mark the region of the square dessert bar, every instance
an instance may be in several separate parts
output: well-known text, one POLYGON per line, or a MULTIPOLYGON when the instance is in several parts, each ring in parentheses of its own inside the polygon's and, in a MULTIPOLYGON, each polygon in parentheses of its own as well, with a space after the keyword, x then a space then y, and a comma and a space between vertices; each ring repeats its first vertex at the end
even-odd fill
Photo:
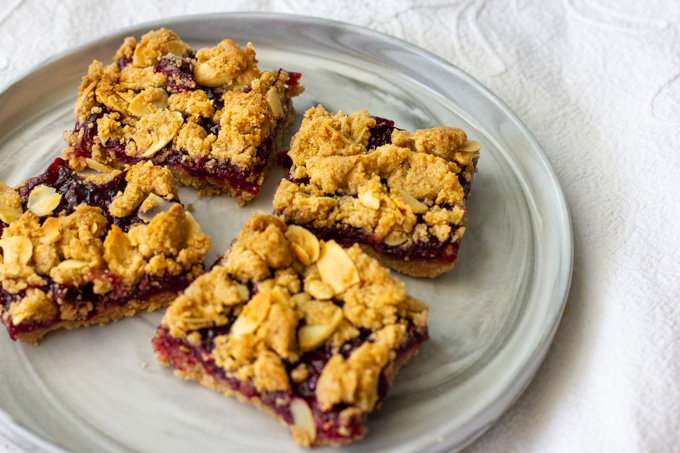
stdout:
POLYGON ((61 152, 72 168, 79 170, 91 162, 115 168, 146 160, 170 169, 181 184, 194 186, 209 194, 226 192, 244 205, 258 195, 265 173, 294 115, 291 98, 304 90, 299 84, 300 74, 279 69, 271 72, 260 72, 252 45, 242 48, 227 38, 214 47, 194 51, 172 31, 163 28, 145 34, 139 43, 132 37, 127 38, 114 56, 114 62, 106 66, 96 60, 92 63, 81 85, 74 112, 77 120, 74 130, 64 133, 69 146, 61 152))
POLYGON ((174 366, 176 376, 198 381, 205 386, 254 405, 287 425, 297 443, 307 446, 348 444, 364 436, 366 418, 386 396, 397 370, 419 351, 420 345, 428 339, 427 321, 428 309, 423 303, 407 294, 405 285, 390 276, 390 272, 355 246, 345 249, 333 241, 320 241, 306 229, 295 225, 287 226, 279 217, 256 213, 247 222, 223 258, 209 272, 198 278, 170 305, 152 342, 160 363, 174 366))
POLYGON ((399 272, 418 277, 435 277, 451 269, 457 257, 460 241, 466 229, 463 225, 467 199, 479 156, 480 143, 469 141, 461 129, 448 127, 425 129, 409 132, 395 128, 393 122, 371 116, 364 109, 348 115, 328 113, 321 105, 306 111, 300 130, 292 139, 289 154, 292 164, 288 177, 279 184, 273 203, 275 213, 283 215, 289 224, 302 225, 324 240, 334 240, 345 246, 358 242, 366 253, 377 258, 381 263, 399 272))
POLYGON ((12 339, 37 343, 46 332, 61 328, 70 329, 113 321, 141 310, 153 310, 166 305, 195 278, 204 272, 203 260, 212 244, 190 213, 184 210, 177 197, 177 187, 170 172, 149 162, 139 163, 124 171, 80 177, 62 159, 58 159, 43 173, 14 189, 0 182, 0 248, 3 252, 0 267, 0 317, 12 339))

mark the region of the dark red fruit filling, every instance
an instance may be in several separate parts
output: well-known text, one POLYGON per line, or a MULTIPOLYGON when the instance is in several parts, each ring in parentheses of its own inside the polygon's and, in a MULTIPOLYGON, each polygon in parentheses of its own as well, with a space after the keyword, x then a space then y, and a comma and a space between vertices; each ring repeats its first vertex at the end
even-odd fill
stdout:
POLYGON ((164 150, 151 160, 157 165, 166 165, 172 167, 180 168, 192 177, 204 181, 208 181, 220 185, 228 184, 240 192, 247 192, 255 195, 259 194, 260 188, 258 181, 258 177, 265 169, 268 163, 268 158, 272 154, 274 141, 272 136, 258 147, 254 163, 249 167, 245 169, 228 161, 220 161, 203 158, 192 160, 184 159, 185 154, 178 152, 172 148, 164 150), (212 165, 208 166, 207 163, 212 161, 212 165))
POLYGON ((302 75, 301 73, 296 72, 292 72, 288 72, 289 79, 286 83, 289 89, 295 92, 299 87, 299 82, 302 75))
POLYGON ((116 62, 119 70, 123 69, 132 63, 132 58, 128 57, 120 57, 116 62))
POLYGON ((35 187, 42 184, 54 188, 62 197, 61 201, 53 213, 58 214, 62 212, 66 215, 71 214, 77 206, 83 203, 100 208, 107 221, 118 226, 124 231, 128 231, 131 226, 142 221, 138 216, 138 208, 126 217, 113 217, 108 213, 108 208, 116 194, 124 191, 127 184, 125 178, 127 171, 121 173, 108 182, 98 185, 80 178, 77 173, 70 168, 65 160, 57 158, 43 174, 27 180, 18 192, 23 199, 23 204, 25 209, 29 195, 35 187))
MULTIPOLYGON (((92 302, 92 307, 84 317, 80 317, 73 321, 88 321, 114 307, 123 307, 132 300, 144 301, 156 295, 168 292, 178 293, 187 287, 190 281, 183 277, 157 277, 146 274, 140 283, 138 288, 125 288, 114 274, 107 271, 96 271, 99 276, 110 280, 114 287, 111 292, 104 294, 95 294, 93 282, 89 282, 80 287, 57 283, 47 276, 41 276, 49 283, 37 288, 52 296, 60 306, 73 306, 79 308, 87 307, 88 302, 92 302)), ((55 318, 26 322, 16 325, 12 321, 11 317, 3 321, 7 327, 11 339, 16 340, 18 335, 48 328, 62 321, 57 314, 55 318)), ((12 302, 17 302, 25 296, 26 290, 13 295, 0 287, 0 303, 7 312, 12 302)))
POLYGON ((194 67, 190 58, 162 57, 156 64, 153 69, 154 73, 161 73, 166 76, 166 87, 168 92, 173 93, 178 93, 196 89, 197 85, 193 75, 194 67))
POLYGON ((373 150, 380 146, 392 143, 391 135, 395 127, 393 121, 378 117, 374 117, 377 125, 370 130, 371 134, 368 141, 367 148, 369 150, 373 150))
POLYGON ((214 109, 216 110, 221 110, 224 106, 224 102, 222 98, 222 92, 220 92, 214 88, 208 87, 198 87, 206 93, 208 99, 212 101, 214 109))
MULTIPOLYGON (((290 404, 295 398, 302 398, 309 404, 317 427, 317 442, 324 443, 345 444, 364 435, 366 415, 355 416, 344 424, 340 425, 340 413, 349 406, 342 404, 338 404, 328 411, 321 410, 315 395, 316 383, 322 371, 332 356, 330 349, 324 346, 305 353, 297 364, 287 364, 289 372, 301 363, 305 365, 309 373, 308 378, 300 383, 291 382, 291 391, 259 392, 252 383, 225 376, 224 370, 216 365, 209 355, 213 348, 214 337, 229 332, 232 320, 228 325, 217 328, 207 328, 199 331, 203 340, 202 344, 196 347, 189 344, 186 339, 176 339, 169 334, 167 328, 160 326, 152 344, 160 359, 169 361, 174 368, 187 370, 199 364, 209 375, 218 379, 231 389, 240 393, 247 398, 258 398, 275 413, 288 424, 294 424, 290 404)), ((395 361, 399 363, 401 358, 409 355, 429 339, 427 328, 419 329, 412 325, 408 329, 408 340, 395 351, 396 357, 395 361)), ((368 339, 370 331, 362 330, 360 336, 342 347, 341 353, 346 357, 368 339)), ((382 374, 378 390, 378 406, 387 395, 390 385, 389 378, 382 374)))
POLYGON ((82 134, 79 138, 78 143, 75 145, 73 153, 74 157, 91 157, 91 152, 90 148, 92 141, 97 134, 97 120, 102 117, 106 113, 108 113, 108 109, 102 108, 101 112, 92 114, 83 122, 76 121, 73 132, 76 135, 82 134))
POLYGON ((377 239, 375 235, 362 229, 349 226, 344 226, 340 228, 316 228, 310 225, 304 226, 322 240, 334 240, 345 247, 349 247, 355 243, 370 245, 376 252, 399 260, 426 260, 431 262, 454 263, 457 257, 460 242, 441 242, 431 237, 429 242, 416 242, 407 247, 389 246, 377 239))

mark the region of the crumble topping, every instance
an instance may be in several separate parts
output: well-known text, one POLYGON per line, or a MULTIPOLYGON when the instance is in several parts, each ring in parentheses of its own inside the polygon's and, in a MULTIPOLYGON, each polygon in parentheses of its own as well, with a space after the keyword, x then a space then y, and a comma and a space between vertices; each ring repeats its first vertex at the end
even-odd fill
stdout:
MULTIPOLYGON (((15 299, 4 309, 0 304, 0 314, 6 323, 10 317, 13 325, 56 318, 67 320, 87 315, 92 308, 92 303, 84 300, 78 307, 64 303, 50 287, 51 283, 77 287, 90 283, 95 294, 105 294, 115 289, 113 283, 115 279, 124 286, 117 291, 137 287, 145 274, 172 277, 184 274, 192 278, 203 272, 203 260, 211 245, 210 240, 190 214, 175 201, 177 189, 169 170, 144 162, 129 168, 125 176, 127 184, 124 190, 116 194, 109 206, 109 214, 114 217, 127 217, 138 207, 145 206, 149 210, 162 207, 146 224, 142 219, 126 232, 110 222, 99 207, 80 203, 69 213, 63 209, 56 213, 52 212, 57 206, 51 208, 49 214, 39 215, 28 196, 27 210, 4 228, 1 238, 0 284, 3 290, 15 299)), ((0 204, 20 208, 22 200, 17 191, 2 184, 0 188, 0 204)), ((45 188, 54 189, 44 185, 36 185, 30 195, 45 188)), ((115 172, 105 176, 109 181, 120 173, 115 172)))
MULTIPOLYGON (((140 42, 131 37, 127 37, 108 66, 94 60, 83 79, 74 111, 77 121, 75 129, 64 134, 69 146, 61 152, 72 168, 79 170, 88 165, 87 159, 112 168, 143 159, 153 159, 158 164, 169 165, 182 184, 190 184, 206 190, 228 191, 246 201, 255 196, 230 187, 233 181, 213 182, 187 172, 197 166, 210 174, 217 163, 226 162, 245 172, 262 173, 266 163, 260 162, 264 157, 257 152, 260 147, 278 145, 286 127, 292 120, 294 115, 290 98, 301 93, 303 89, 295 81, 288 86, 290 75, 287 71, 260 72, 251 42, 243 48, 228 38, 213 47, 194 51, 172 31, 162 28, 143 35, 140 42), (175 156, 170 165, 169 154, 175 156)), ((260 174, 247 175, 248 184, 261 185, 260 174)))
POLYGON ((137 46, 133 38, 128 37, 116 54, 116 60, 122 56, 129 57, 132 52, 132 63, 134 67, 146 67, 154 65, 163 57, 170 54, 180 57, 184 57, 188 55, 190 48, 187 44, 180 40, 178 36, 170 30, 163 28, 156 31, 151 31, 142 36, 141 41, 137 46))
POLYGON ((270 136, 276 125, 274 115, 264 95, 255 90, 247 93, 227 92, 224 96, 224 106, 220 119, 221 128, 216 140, 213 144, 212 154, 216 159, 228 160, 244 168, 254 159, 258 148, 266 137, 270 136))
POLYGON ((462 183, 471 181, 479 154, 479 143, 469 141, 461 129, 449 127, 426 129, 410 132, 393 129, 390 142, 373 149, 368 145, 372 130, 378 122, 363 109, 347 115, 342 112, 331 114, 320 105, 307 110, 299 132, 292 139, 289 155, 293 163, 288 180, 283 180, 278 187, 273 204, 274 210, 282 214, 291 222, 316 228, 341 228, 345 226, 362 230, 387 246, 409 248, 413 243, 430 241, 454 242, 464 234, 462 226, 465 209, 465 191, 462 183))
POLYGON ((128 215, 152 194, 171 200, 177 196, 177 187, 171 174, 167 169, 153 165, 149 161, 140 163, 129 168, 125 177, 127 184, 123 193, 115 196, 109 207, 109 213, 115 217, 124 217, 128 215))
POLYGON ((232 88, 244 89, 250 82, 260 74, 258 69, 254 50, 250 42, 244 50, 230 39, 225 39, 213 48, 204 48, 196 52, 196 63, 194 73, 197 82, 202 85, 212 87, 226 85, 232 88))
POLYGON ((306 229, 294 225, 288 226, 278 217, 256 212, 247 222, 221 261, 209 272, 199 277, 169 307, 162 322, 172 337, 186 339, 192 345, 202 344, 201 329, 228 327, 227 331, 214 337, 210 357, 231 377, 252 382, 258 391, 282 391, 308 378, 309 372, 299 361, 304 352, 324 347, 332 357, 319 378, 315 393, 325 411, 338 403, 345 403, 363 412, 371 412, 377 400, 379 379, 384 367, 394 359, 394 352, 406 339, 408 326, 426 327, 428 309, 422 302, 407 295, 405 285, 390 276, 390 272, 362 252, 358 245, 345 250, 333 241, 320 241, 306 229), (369 339, 345 358, 340 349, 367 329, 369 339))

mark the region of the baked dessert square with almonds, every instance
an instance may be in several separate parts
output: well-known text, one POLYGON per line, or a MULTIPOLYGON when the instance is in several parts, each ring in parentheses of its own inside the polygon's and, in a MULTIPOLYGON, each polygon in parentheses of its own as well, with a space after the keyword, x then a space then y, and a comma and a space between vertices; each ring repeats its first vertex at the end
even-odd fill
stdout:
POLYGON ((250 217, 224 256, 209 272, 197 278, 168 308, 152 342, 160 363, 173 366, 176 376, 197 381, 207 387, 256 406, 288 426, 296 442, 304 446, 343 445, 363 438, 366 420, 386 396, 398 369, 417 353, 428 337, 427 321, 428 309, 422 302, 408 295, 405 285, 392 277, 389 270, 361 251, 358 245, 343 249, 337 242, 320 240, 301 226, 286 225, 280 217, 258 213, 250 217))
POLYGON ((415 277, 435 277, 451 269, 456 261, 461 238, 465 231, 464 222, 466 203, 479 156, 480 144, 469 140, 462 129, 449 127, 422 129, 410 132, 396 128, 393 122, 371 116, 365 109, 349 114, 328 112, 321 105, 306 111, 300 130, 292 137, 289 155, 292 164, 288 176, 279 185, 273 202, 274 212, 283 215, 289 224, 302 225, 323 240, 334 240, 345 246, 358 242, 364 251, 392 269, 415 277))
POLYGON ((0 318, 13 339, 36 344, 47 332, 60 328, 71 329, 97 324, 104 324, 143 310, 149 311, 165 306, 196 277, 204 272, 203 260, 211 246, 210 239, 179 201, 175 182, 169 170, 143 161, 122 171, 86 176, 77 175, 63 159, 56 159, 43 174, 28 180, 14 189, 0 182, 0 248, 3 252, 0 267, 0 318))
POLYGON ((145 161, 169 168, 179 183, 200 188, 204 194, 228 193, 244 205, 258 195, 267 169, 281 144, 287 128, 294 118, 292 99, 304 90, 299 83, 300 74, 280 69, 262 72, 258 69, 255 51, 250 43, 243 48, 227 38, 214 47, 193 50, 172 31, 162 28, 144 35, 138 43, 133 37, 127 37, 108 66, 94 60, 83 79, 74 112, 77 120, 74 129, 64 134, 69 146, 61 153, 73 169, 80 170, 90 163, 99 171, 145 161))

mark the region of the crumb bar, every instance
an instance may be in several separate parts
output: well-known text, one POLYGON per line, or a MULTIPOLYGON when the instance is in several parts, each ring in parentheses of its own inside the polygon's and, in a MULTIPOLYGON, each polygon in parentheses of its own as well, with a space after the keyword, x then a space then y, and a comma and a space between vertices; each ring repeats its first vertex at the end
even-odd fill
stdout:
POLYGON ((302 225, 324 240, 334 240, 346 246, 356 242, 368 253, 390 268, 408 275, 422 277, 435 277, 451 269, 456 261, 461 238, 465 232, 464 221, 466 203, 479 156, 480 144, 469 140, 461 129, 449 127, 426 129, 409 132, 396 128, 393 122, 369 115, 365 109, 347 115, 342 112, 334 114, 317 105, 306 112, 300 129, 292 139, 289 154, 292 164, 288 176, 279 185, 273 202, 274 212, 283 215, 288 223, 302 225))
POLYGON ((69 146, 61 153, 73 169, 80 170, 89 162, 114 168, 146 160, 169 168, 179 183, 198 187, 204 194, 228 193, 244 205, 258 195, 266 170, 294 116, 292 98, 304 90, 299 84, 300 74, 279 69, 269 72, 259 72, 254 47, 249 43, 244 49, 227 38, 214 47, 195 51, 170 30, 164 28, 146 33, 138 44, 132 36, 127 38, 114 56, 114 62, 106 66, 98 61, 92 62, 81 85, 74 111, 77 121, 73 130, 64 134, 69 146))
POLYGON ((256 212, 247 222, 223 258, 207 273, 199 277, 170 305, 152 342, 160 363, 174 367, 177 376, 198 381, 207 387, 253 404, 288 426, 296 442, 304 446, 343 445, 360 439, 366 432, 365 421, 387 394, 397 370, 411 358, 428 338, 427 323, 428 309, 423 303, 407 294, 405 285, 390 276, 390 272, 355 246, 345 249, 333 241, 320 241, 306 229, 295 225, 288 226, 278 217, 256 212))
POLYGON ((13 189, 0 182, 0 248, 3 254, 0 269, 0 318, 13 339, 36 344, 47 332, 61 328, 70 329, 113 321, 141 310, 153 310, 166 305, 195 278, 204 272, 203 261, 212 244, 198 224, 179 202, 175 182, 170 172, 149 162, 138 163, 127 170, 80 177, 61 159, 56 159, 44 173, 13 189))

